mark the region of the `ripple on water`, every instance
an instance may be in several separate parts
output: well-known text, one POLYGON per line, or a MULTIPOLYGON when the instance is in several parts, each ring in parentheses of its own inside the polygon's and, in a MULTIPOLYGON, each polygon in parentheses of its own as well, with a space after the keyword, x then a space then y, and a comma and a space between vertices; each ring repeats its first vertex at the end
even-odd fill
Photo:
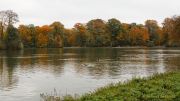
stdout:
POLYGON ((43 49, 40 51, 37 50, 32 52, 27 50, 18 54, 13 54, 0 53, 0 100, 5 98, 5 101, 36 101, 40 99, 39 93, 51 93, 55 87, 60 92, 61 95, 68 94, 81 94, 86 93, 95 89, 106 85, 110 83, 121 82, 132 79, 134 77, 144 77, 152 75, 153 73, 171 71, 179 69, 180 65, 180 51, 175 49, 153 49, 143 48, 140 49, 134 48, 84 48, 64 48, 65 51, 59 52, 59 50, 53 49, 48 51, 43 49))

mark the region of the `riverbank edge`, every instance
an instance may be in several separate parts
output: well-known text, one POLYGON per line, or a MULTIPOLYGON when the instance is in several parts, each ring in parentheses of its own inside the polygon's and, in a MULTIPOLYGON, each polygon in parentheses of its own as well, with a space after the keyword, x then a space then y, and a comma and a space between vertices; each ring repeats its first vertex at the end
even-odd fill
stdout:
POLYGON ((70 95, 69 95, 62 97, 62 98, 55 95, 41 94, 40 95, 43 100, 44 101, 125 101, 140 101, 138 100, 145 101, 153 100, 160 101, 158 100, 165 101, 180 101, 180 71, 175 71, 177 72, 166 72, 168 73, 155 74, 149 77, 143 78, 135 78, 129 81, 121 83, 121 82, 115 84, 111 84, 104 87, 102 87, 98 89, 93 92, 84 94, 85 95, 79 96, 75 95, 74 97, 70 95))
MULTIPOLYGON (((122 48, 136 49, 138 48, 139 50, 139 48, 142 49, 140 48, 144 49, 142 48, 147 49, 145 48, 150 49, 169 49, 167 48, 179 49, 180 47, 162 47, 164 46, 160 47, 156 46, 158 47, 145 47, 141 46, 143 47, 139 46, 141 47, 135 46, 137 47, 69 47, 55 48, 29 48, 17 49, 18 52, 20 50, 35 49, 67 49, 76 48, 74 49, 79 48, 117 48, 124 49, 122 48)), ((12 50, 7 49, 0 49, 1 52, 1 50, 4 51, 2 50, 7 51, 5 50, 9 51, 12 51, 12 50)), ((15 51, 16 51, 17 50, 13 50, 13 51, 15 51)))

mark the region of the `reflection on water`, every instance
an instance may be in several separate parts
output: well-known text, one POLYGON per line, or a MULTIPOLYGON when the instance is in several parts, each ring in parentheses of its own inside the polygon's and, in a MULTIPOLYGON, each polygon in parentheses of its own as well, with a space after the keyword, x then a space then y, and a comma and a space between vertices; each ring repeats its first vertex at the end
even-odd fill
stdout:
POLYGON ((0 99, 5 99, 2 101, 39 101, 39 94, 44 92, 51 93, 55 87, 61 95, 68 94, 80 94, 91 91, 99 87, 105 86, 107 84, 120 81, 124 81, 132 78, 133 77, 142 77, 152 75, 153 73, 180 70, 180 50, 176 48, 161 49, 149 48, 142 49, 134 48, 65 48, 63 49, 28 49, 21 51, 0 51, 0 99))

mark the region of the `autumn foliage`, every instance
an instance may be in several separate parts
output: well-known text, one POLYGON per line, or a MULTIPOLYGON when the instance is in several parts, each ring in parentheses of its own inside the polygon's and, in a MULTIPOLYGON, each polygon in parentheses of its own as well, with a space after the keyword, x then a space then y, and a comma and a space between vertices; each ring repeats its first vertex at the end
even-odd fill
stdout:
MULTIPOLYGON (((73 28, 68 29, 63 27, 65 26, 62 23, 58 22, 53 22, 52 24, 48 25, 41 26, 27 25, 19 25, 19 26, 16 33, 19 34, 20 38, 24 45, 24 47, 28 47, 47 48, 47 47, 52 48, 71 47, 75 46, 76 47, 106 47, 110 46, 114 47, 121 46, 180 46, 180 16, 173 16, 175 17, 165 19, 162 25, 164 25, 162 27, 158 25, 158 22, 154 20, 146 20, 144 25, 142 24, 130 23, 132 24, 124 23, 123 23, 117 19, 113 18, 108 20, 109 21, 105 21, 101 19, 93 19, 86 23, 76 23, 73 28)), ((3 39, 2 37, 4 33, 0 33, 1 37, 1 39, 3 39)))

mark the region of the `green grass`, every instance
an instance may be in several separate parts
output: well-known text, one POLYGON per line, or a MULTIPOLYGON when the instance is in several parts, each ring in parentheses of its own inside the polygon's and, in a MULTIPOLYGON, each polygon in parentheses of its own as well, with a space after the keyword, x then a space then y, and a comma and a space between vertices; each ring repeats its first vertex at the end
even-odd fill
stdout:
POLYGON ((180 72, 178 71, 179 72, 174 72, 162 74, 157 74, 153 76, 147 78, 143 78, 139 79, 137 78, 125 83, 112 84, 102 88, 97 89, 95 92, 87 94, 85 94, 82 96, 78 97, 66 96, 61 99, 60 97, 56 97, 52 96, 44 95, 45 101, 180 101, 180 72), (56 100, 52 100, 53 98, 57 98, 56 100))

